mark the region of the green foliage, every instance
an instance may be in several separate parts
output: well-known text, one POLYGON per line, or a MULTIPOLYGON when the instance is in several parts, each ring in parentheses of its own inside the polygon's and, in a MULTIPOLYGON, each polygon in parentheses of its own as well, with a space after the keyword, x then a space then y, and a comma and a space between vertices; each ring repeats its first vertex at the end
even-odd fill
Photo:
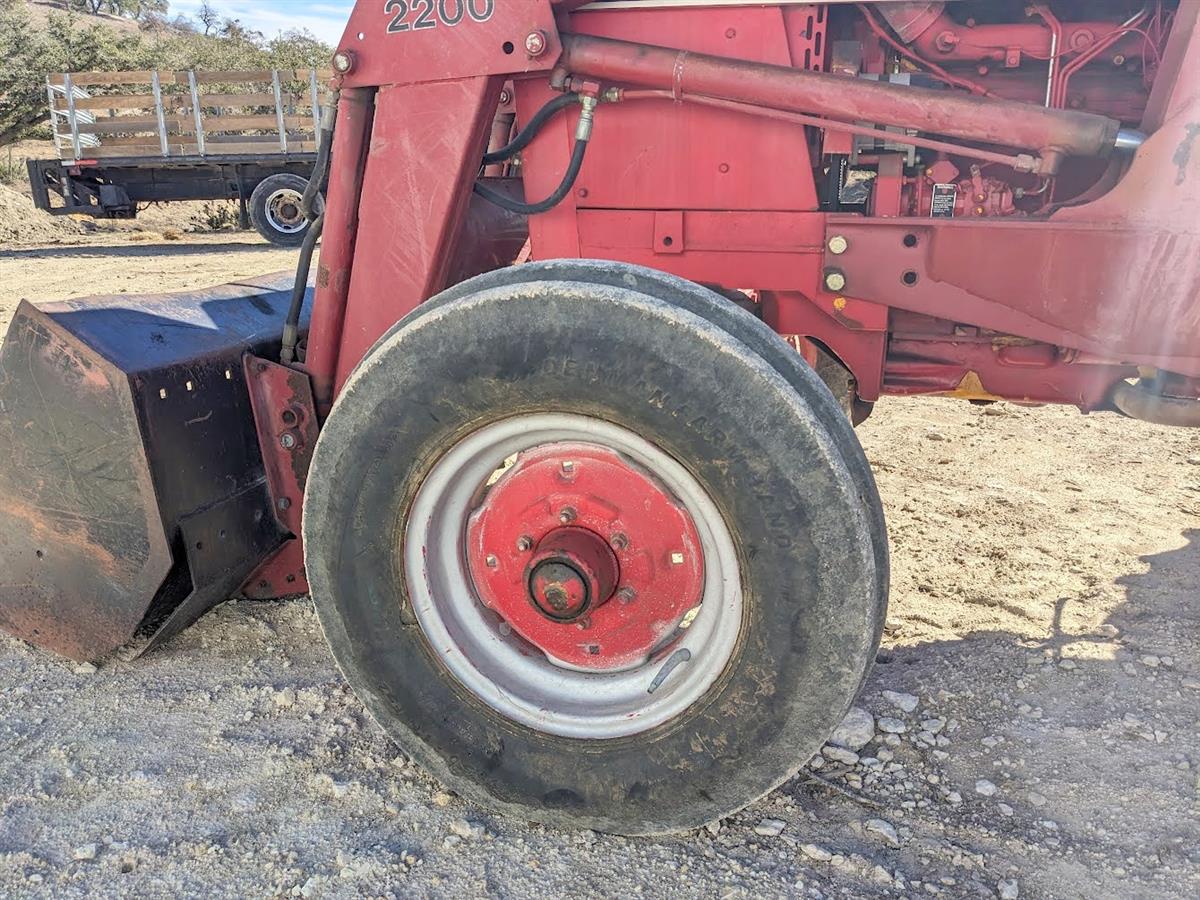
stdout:
POLYGON ((72 0, 66 13, 52 13, 40 29, 31 22, 24 0, 0 0, 0 146, 29 135, 46 117, 46 79, 51 73, 159 69, 164 71, 293 68, 326 65, 333 50, 306 31, 289 31, 269 40, 229 18, 210 27, 211 35, 203 34, 187 19, 168 20, 168 0, 72 0), (122 15, 143 23, 140 33, 118 31, 89 16, 75 12, 76 8, 122 15))

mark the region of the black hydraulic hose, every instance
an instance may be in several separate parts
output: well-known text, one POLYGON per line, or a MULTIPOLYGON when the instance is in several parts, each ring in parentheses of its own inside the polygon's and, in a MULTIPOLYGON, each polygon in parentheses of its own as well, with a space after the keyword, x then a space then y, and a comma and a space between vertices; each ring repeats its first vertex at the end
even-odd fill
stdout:
POLYGON ((340 94, 335 90, 330 101, 322 110, 318 143, 318 151, 313 171, 301 200, 301 212, 310 224, 302 244, 288 312, 283 329, 280 359, 283 364, 290 365, 295 359, 299 335, 299 326, 314 252, 323 230, 324 219, 322 191, 330 169, 331 153, 340 94))
POLYGON ((318 151, 313 173, 308 182, 301 201, 301 210, 307 221, 312 222, 320 215, 323 204, 318 203, 322 191, 329 172, 334 131, 340 94, 335 91, 330 102, 323 108, 318 139, 318 151))
POLYGON ((565 93, 557 96, 541 107, 512 142, 504 147, 486 154, 483 158, 483 165, 496 164, 510 159, 530 144, 555 114, 572 104, 580 102, 580 95, 576 93, 565 93))
POLYGON ((289 308, 283 331, 280 359, 284 365, 290 365, 295 359, 295 352, 299 335, 299 324, 308 285, 308 277, 315 248, 323 230, 324 213, 320 213, 311 223, 303 241, 289 308))
POLYGON ((582 167, 588 144, 588 139, 576 139, 568 169, 560 185, 549 197, 535 204, 528 204, 516 201, 476 181, 474 188, 474 192, 488 201, 506 210, 521 215, 534 215, 546 212, 558 205, 573 188, 582 167))

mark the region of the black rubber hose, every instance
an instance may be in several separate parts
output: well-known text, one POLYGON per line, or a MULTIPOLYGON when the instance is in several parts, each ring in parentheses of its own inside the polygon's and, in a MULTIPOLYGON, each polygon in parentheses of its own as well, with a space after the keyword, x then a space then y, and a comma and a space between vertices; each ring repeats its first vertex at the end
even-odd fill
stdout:
POLYGON ((529 216, 546 212, 558 205, 573 188, 581 169, 589 142, 584 139, 576 139, 569 166, 560 185, 551 195, 539 203, 531 204, 521 203, 493 190, 478 182, 474 186, 474 192, 488 201, 506 210, 521 215, 529 216))
POLYGON ((506 161, 528 146, 555 114, 580 100, 580 95, 576 93, 566 93, 555 97, 538 110, 514 140, 503 148, 483 155, 483 165, 495 164, 506 161))
POLYGON ((337 111, 340 95, 335 93, 330 103, 322 112, 320 131, 318 137, 318 152, 312 176, 309 180, 301 201, 301 210, 308 222, 314 222, 322 212, 317 202, 329 172, 333 137, 337 111))
POLYGON ((294 360, 299 334, 299 324, 308 285, 308 277, 315 248, 323 230, 324 214, 320 213, 311 223, 303 241, 289 308, 283 331, 280 359, 284 365, 290 365, 294 360))

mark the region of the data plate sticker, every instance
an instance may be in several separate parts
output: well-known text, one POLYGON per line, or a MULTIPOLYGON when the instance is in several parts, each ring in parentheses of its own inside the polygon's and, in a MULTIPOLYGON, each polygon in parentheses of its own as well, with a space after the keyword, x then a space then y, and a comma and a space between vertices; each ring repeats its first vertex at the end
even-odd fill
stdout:
POLYGON ((958 196, 958 186, 952 183, 934 184, 931 207, 931 216, 935 218, 954 218, 958 196))

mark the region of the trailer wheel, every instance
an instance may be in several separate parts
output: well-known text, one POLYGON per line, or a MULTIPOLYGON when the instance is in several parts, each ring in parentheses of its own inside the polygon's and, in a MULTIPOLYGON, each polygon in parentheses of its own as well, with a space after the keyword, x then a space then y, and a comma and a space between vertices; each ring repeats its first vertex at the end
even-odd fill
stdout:
POLYGON ((310 224, 301 210, 301 201, 308 184, 306 179, 297 175, 284 173, 270 176, 259 183, 251 195, 249 207, 250 220, 256 231, 268 242, 281 247, 300 247, 310 224))
POLYGON ((469 294, 416 314, 376 348, 352 376, 324 428, 314 457, 304 509, 307 570, 323 628, 341 668, 372 714, 409 754, 466 797, 498 810, 549 823, 636 834, 685 829, 730 814, 785 781, 819 746, 844 715, 874 655, 882 612, 871 517, 842 452, 807 397, 742 342, 695 314, 631 288, 563 281, 503 286, 469 294))

